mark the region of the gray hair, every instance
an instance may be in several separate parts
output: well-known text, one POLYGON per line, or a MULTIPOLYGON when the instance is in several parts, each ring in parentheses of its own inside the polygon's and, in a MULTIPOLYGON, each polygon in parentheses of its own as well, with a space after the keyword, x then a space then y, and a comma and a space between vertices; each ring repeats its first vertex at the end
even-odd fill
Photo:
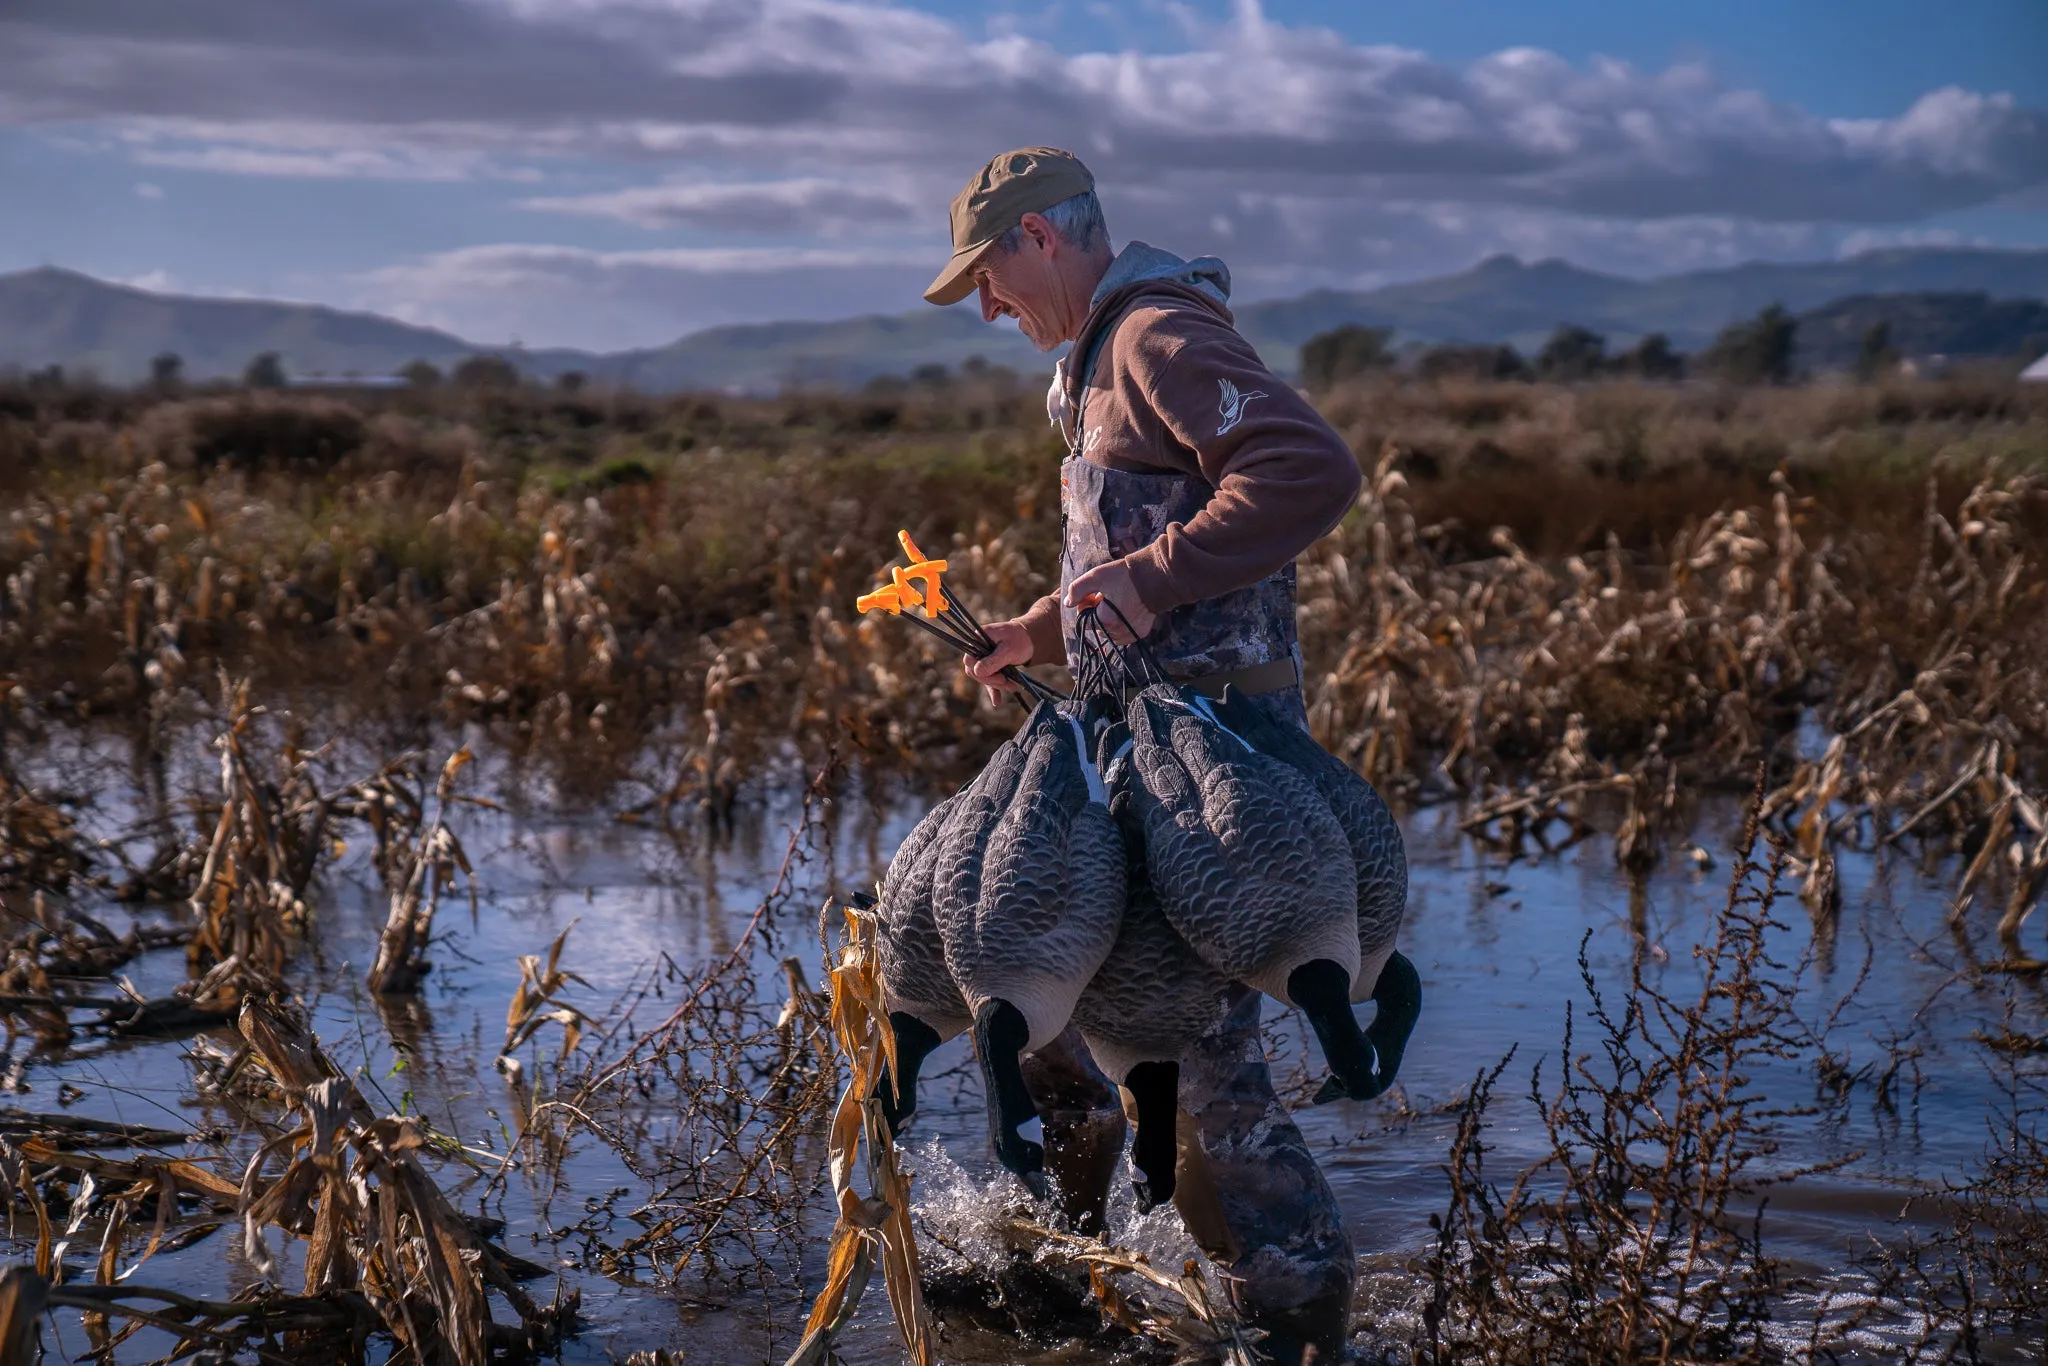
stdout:
MULTIPOLYGON (((1067 198, 1042 211, 1041 215, 1064 244, 1084 253, 1108 245, 1109 239, 1103 211, 1096 194, 1091 190, 1067 198)), ((994 244, 1003 255, 1013 254, 1023 246, 1024 232, 1021 224, 1010 229, 994 244)))

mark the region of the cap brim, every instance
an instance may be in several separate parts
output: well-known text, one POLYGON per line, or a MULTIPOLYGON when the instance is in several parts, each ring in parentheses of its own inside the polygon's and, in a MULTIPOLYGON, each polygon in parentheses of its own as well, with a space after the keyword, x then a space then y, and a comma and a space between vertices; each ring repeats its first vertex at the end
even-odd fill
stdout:
POLYGON ((923 293, 923 298, 930 303, 946 307, 959 302, 975 292, 977 287, 972 277, 973 266, 992 244, 994 239, 970 245, 957 251, 933 282, 923 293))

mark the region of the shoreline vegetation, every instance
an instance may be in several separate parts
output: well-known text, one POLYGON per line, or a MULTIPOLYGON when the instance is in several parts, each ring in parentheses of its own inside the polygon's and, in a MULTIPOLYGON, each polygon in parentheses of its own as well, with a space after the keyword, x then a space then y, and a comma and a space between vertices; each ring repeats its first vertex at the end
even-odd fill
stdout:
MULTIPOLYGON (((659 984, 676 1009, 659 1028, 624 1028, 624 1006, 568 1008, 575 941, 524 961, 503 1056, 531 1058, 521 1151, 556 1164, 573 1140, 607 1145, 667 1204, 624 1244, 592 1239, 595 1266, 638 1280, 713 1262, 796 1278, 838 1074, 821 996, 794 971, 757 974, 748 939, 791 906, 789 871, 844 772, 918 792, 963 775, 1012 728, 923 637, 855 616, 852 604, 900 526, 953 565, 947 580, 989 621, 1045 592, 1058 532, 1057 447, 1035 391, 988 372, 777 401, 500 387, 311 395, 0 387, 0 876, 7 1026, 51 1049, 78 1033, 232 1027, 241 1039, 207 1083, 272 1141, 239 1185, 153 1158, 114 1160, 44 1131, 0 1131, 0 1166, 31 1271, 0 1278, 0 1358, 54 1305, 94 1323, 183 1322, 206 1343, 341 1344, 374 1332, 461 1366, 541 1352, 575 1326, 576 1303, 522 1290, 527 1267, 438 1189, 433 1164, 470 1140, 378 1113, 326 1060, 284 985, 340 832, 366 831, 392 907, 372 995, 418 992, 436 911, 474 893, 457 830, 467 750, 405 755, 348 775, 315 742, 360 718, 547 758, 562 796, 650 826, 716 823, 769 790, 805 793, 782 872, 729 958, 659 984), (43 790, 29 760, 52 733, 90 725, 131 737, 138 756, 218 733, 219 786, 171 798, 134 858, 95 832, 88 794, 43 790), (305 1243, 303 1287, 227 1302, 157 1297, 114 1281, 183 1201, 305 1243), (135 953, 185 943, 192 979, 160 1003, 122 1003, 111 979, 135 953), (621 777, 655 735, 680 746, 658 791, 621 809, 621 777), (104 1238, 99 1270, 53 1285, 53 1243, 91 1219, 104 1238), (119 937, 87 913, 93 895, 162 908, 160 928, 119 937), (353 1163, 375 1199, 335 1175, 353 1163)), ((1507 1064, 1480 1069, 1457 1114, 1437 1246, 1417 1256, 1416 1333, 1385 1359, 1436 1363, 1637 1356, 1762 1362, 1796 1356, 1766 1325, 1810 1322, 1809 1355, 1854 1357, 1857 1331, 1885 1322, 1918 1360, 1992 1361, 2039 1348, 2048 1320, 2048 1147, 2038 1000, 1984 1054, 2009 1080, 1982 1164, 1935 1193, 1951 1215, 1935 1233, 1878 1241, 1853 1304, 1786 1279, 1751 1219, 1787 1109, 1752 1086, 1751 1070, 1836 1056, 1795 1010, 1798 968, 1773 962, 1766 932, 1796 914, 1823 940, 1841 911, 1840 855, 1913 859, 1953 882, 1942 937, 1964 976, 2039 995, 2048 873, 2048 388, 1988 377, 1830 387, 1503 383, 1374 375, 1334 385, 1317 400, 1362 461, 1366 495, 1300 566, 1311 724, 1399 808, 1453 803, 1466 836, 1517 857, 1597 837, 1633 878, 1682 859, 1697 806, 1716 791, 1750 803, 1723 910, 1701 933, 1698 995, 1586 975, 1585 1037, 1529 1078, 1550 1157, 1519 1175, 1488 1168, 1488 1105, 1507 1064)), ((1100 1289, 1099 1304, 1137 1340, 1190 1316, 1100 1289)), ((1842 1087, 1899 1105, 1906 1062, 1842 1087)))

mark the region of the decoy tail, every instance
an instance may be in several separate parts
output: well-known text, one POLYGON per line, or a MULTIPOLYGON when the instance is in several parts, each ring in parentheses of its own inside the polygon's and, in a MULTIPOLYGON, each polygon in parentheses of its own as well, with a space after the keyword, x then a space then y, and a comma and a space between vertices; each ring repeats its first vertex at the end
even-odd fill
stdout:
POLYGON ((1131 1159, 1138 1175, 1133 1184, 1139 1213, 1147 1213, 1171 1199, 1176 1188, 1178 1063, 1170 1061, 1145 1061, 1132 1068, 1123 1084, 1134 1099, 1136 1111, 1131 1159))
POLYGON ((1377 1093, 1373 1083, 1379 1064, 1373 1043, 1358 1024, 1350 1005, 1350 973, 1336 962, 1318 958, 1296 968, 1288 978, 1288 994, 1304 1012, 1316 1034, 1333 1074, 1316 1099, 1363 1098, 1377 1093))
POLYGON ((1372 996, 1377 1008, 1375 1020, 1363 1033, 1376 1058, 1370 1086, 1362 1090, 1331 1076, 1314 1099, 1317 1104, 1339 1099, 1369 1100, 1386 1091, 1395 1081, 1407 1042, 1419 1016, 1421 1001, 1421 982, 1412 962, 1396 950, 1389 958, 1376 981, 1372 996))
POLYGON ((998 1161, 1040 1199, 1050 1192, 1044 1173, 1043 1145, 1021 1136, 1018 1129, 1039 1117, 1037 1107, 1022 1076, 1020 1057, 1029 1037, 1029 1025, 1021 1012, 1009 1002, 993 998, 976 1010, 972 1032, 988 1099, 991 1139, 998 1161))
POLYGON ((902 1087, 899 1095, 886 1066, 876 1081, 875 1094, 880 1101, 892 1140, 899 1136, 903 1125, 916 1109, 916 1086, 922 1063, 941 1043, 940 1036, 930 1025, 903 1011, 891 1011, 888 1018, 894 1038, 897 1078, 902 1087))

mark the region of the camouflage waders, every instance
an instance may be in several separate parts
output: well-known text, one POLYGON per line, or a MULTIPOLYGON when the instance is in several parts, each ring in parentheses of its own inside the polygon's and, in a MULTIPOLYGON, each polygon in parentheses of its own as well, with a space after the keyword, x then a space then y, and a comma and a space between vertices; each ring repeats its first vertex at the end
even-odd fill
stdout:
MULTIPOLYGON (((1176 1205, 1190 1234, 1219 1268, 1234 1304, 1245 1319, 1273 1335, 1266 1345, 1281 1366, 1301 1361, 1310 1346, 1328 1366, 1341 1360, 1354 1274, 1353 1250, 1333 1193, 1272 1085, 1259 1030, 1261 995, 1244 987, 1223 1025, 1192 1048, 1180 1072, 1176 1205)), ((1041 1108, 1047 1166, 1076 1225, 1097 1228, 1122 1155, 1126 1121, 1116 1088, 1095 1066, 1076 1030, 1024 1060, 1025 1078, 1041 1108)), ((1084 571, 1133 551, 1195 517, 1214 492, 1204 480, 1168 471, 1124 471, 1101 466, 1074 454, 1062 466, 1063 523, 1062 588, 1084 571)), ((1169 674, 1184 681, 1296 661, 1295 572, 1291 564, 1250 587, 1164 613, 1145 640, 1169 674)), ((1299 683, 1256 694, 1254 700, 1276 717, 1307 725, 1299 683)), ((1075 613, 1062 608, 1070 659, 1079 658, 1075 613)))
MULTIPOLYGON (((1282 693, 1292 694, 1292 703, 1280 709, 1290 718, 1305 726, 1298 685, 1298 648, 1296 633, 1296 570, 1291 562, 1267 578, 1226 594, 1177 607, 1162 615, 1145 638, 1149 650, 1173 678, 1188 682, 1281 665, 1282 686, 1249 689, 1274 704, 1282 693)), ((1063 542, 1061 573, 1062 625, 1069 659, 1079 658, 1078 609, 1064 604, 1064 589, 1081 573, 1131 553, 1165 535, 1169 526, 1190 522, 1213 497, 1213 487, 1197 477, 1168 470, 1117 470, 1072 454, 1061 467, 1063 542)))
MULTIPOLYGON (((1294 1366, 1312 1346, 1325 1366, 1341 1362, 1353 1282, 1354 1253, 1333 1194, 1272 1084, 1259 1027, 1262 997, 1243 987, 1223 1025, 1196 1045, 1182 1061, 1179 1086, 1177 1182, 1173 1201, 1190 1235, 1217 1266, 1235 1309, 1271 1336, 1265 1347, 1278 1366, 1294 1366)), ((1041 1108, 1046 1162, 1067 1216, 1079 1230, 1099 1233, 1111 1185, 1121 1166, 1127 1123, 1115 1086, 1096 1068, 1076 1030, 1071 1028, 1050 1045, 1023 1059, 1024 1076, 1041 1108)))

